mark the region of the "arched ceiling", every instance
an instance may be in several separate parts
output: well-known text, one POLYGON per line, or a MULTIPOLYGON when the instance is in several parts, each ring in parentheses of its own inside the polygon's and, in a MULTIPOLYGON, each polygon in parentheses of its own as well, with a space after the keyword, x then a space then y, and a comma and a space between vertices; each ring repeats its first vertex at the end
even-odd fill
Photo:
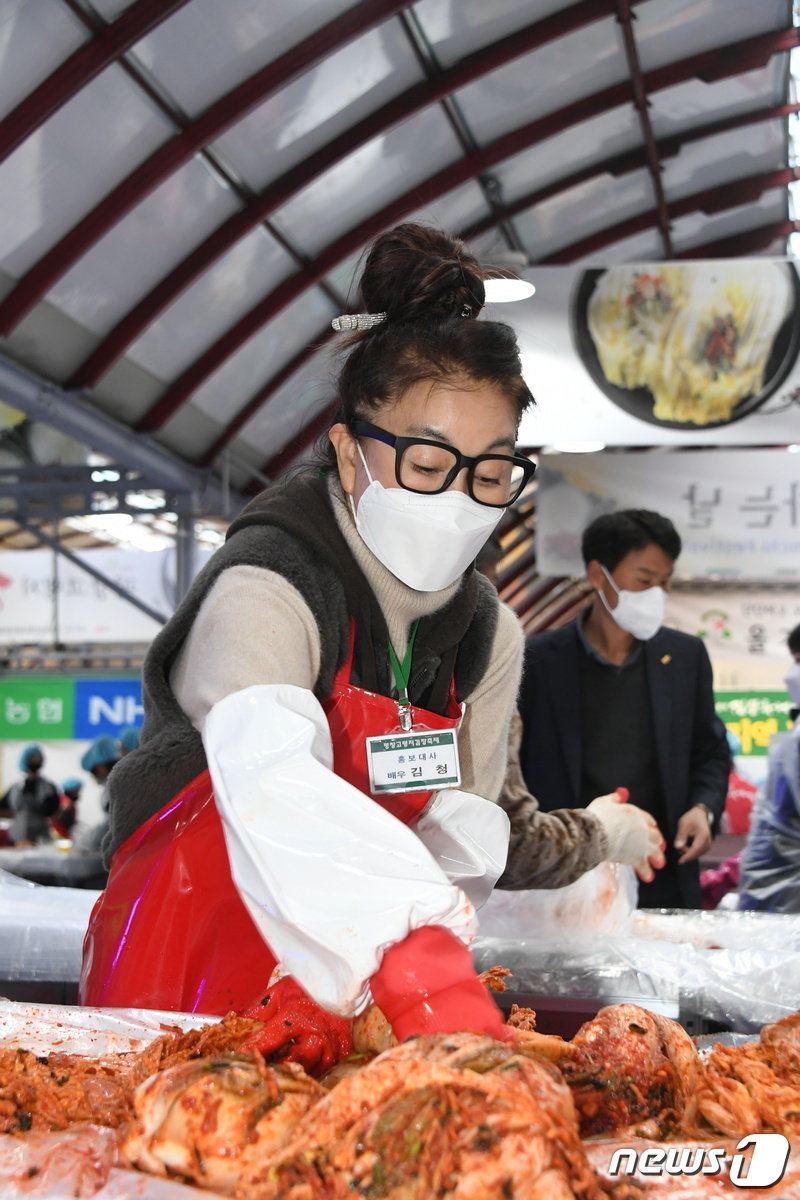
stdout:
MULTIPOLYGON (((51 383, 51 412, 113 432, 162 451, 200 474, 225 475, 239 490, 295 460, 330 419, 330 319, 350 307, 349 281, 364 246, 381 230, 405 218, 427 220, 464 235, 486 264, 547 264, 784 253, 793 230, 788 186, 796 177, 787 124, 797 110, 788 59, 800 39, 789 0, 425 0, 411 5, 382 0, 297 0, 0 0, 0 332, 5 366, 30 372, 17 394, 8 371, 0 397, 23 408, 37 378, 51 383)), ((524 347, 535 308, 520 305, 513 319, 524 347)))

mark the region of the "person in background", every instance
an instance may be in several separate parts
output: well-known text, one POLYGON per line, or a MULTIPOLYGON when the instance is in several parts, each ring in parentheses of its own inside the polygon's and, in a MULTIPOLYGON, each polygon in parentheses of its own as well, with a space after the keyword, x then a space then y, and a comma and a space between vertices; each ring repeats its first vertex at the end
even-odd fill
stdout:
MULTIPOLYGON (((633 805, 622 808, 623 790, 596 798, 584 809, 542 813, 537 800, 527 789, 520 767, 520 750, 524 727, 519 712, 515 707, 510 721, 506 773, 497 803, 509 817, 511 832, 507 866, 495 885, 502 890, 516 891, 559 888, 569 885, 603 861, 621 862, 634 867, 640 878, 651 879, 655 869, 663 865, 665 842, 654 830, 655 823, 633 805), (647 845, 648 834, 653 841, 647 845)), ((499 565, 503 555, 503 546, 497 534, 492 534, 477 556, 475 566, 496 588, 499 565)))
POLYGON ((787 645, 793 662, 783 680, 793 704, 789 715, 794 724, 790 730, 773 735, 769 745, 766 783, 756 801, 748 837, 740 862, 739 908, 781 913, 800 913, 800 719, 800 624, 788 634, 787 645))
POLYGON ((64 839, 71 839, 77 820, 77 807, 83 785, 81 780, 76 777, 69 777, 63 781, 58 811, 50 819, 50 826, 56 837, 64 839))
POLYGON ((581 543, 587 578, 594 591, 592 603, 573 623, 529 638, 519 707, 523 722, 521 764, 526 785, 546 810, 588 805, 592 798, 622 786, 635 804, 652 815, 668 838, 667 863, 652 880, 639 882, 639 904, 643 907, 701 907, 698 860, 708 848, 725 802, 730 761, 725 729, 715 712, 711 665, 702 640, 663 626, 666 593, 682 543, 671 521, 655 512, 636 509, 601 515, 585 529, 581 543))
POLYGON ((138 748, 140 741, 140 728, 132 726, 124 728, 120 731, 119 738, 121 749, 121 757, 138 748))
MULTIPOLYGON (((477 976, 467 945, 480 907, 504 867, 509 845, 509 820, 496 803, 506 768, 508 727, 517 691, 523 639, 516 617, 474 568, 475 556, 533 475, 534 465, 514 448, 521 416, 531 400, 512 327, 478 317, 485 300, 482 267, 462 243, 437 230, 408 223, 381 234, 365 257, 358 313, 335 318, 334 327, 348 333, 336 389, 339 409, 315 469, 289 474, 250 503, 150 648, 143 674, 145 721, 141 745, 111 773, 110 883, 92 915, 84 947, 82 1003, 159 1007, 218 1013, 244 1008, 264 1023, 256 1045, 319 1069, 349 1052, 349 1017, 373 997, 398 1037, 466 1029, 507 1037, 499 1009, 477 976)), ((629 812, 641 859, 658 848, 658 835, 643 813, 629 812)))
POLYGON ((100 787, 100 804, 104 814, 103 819, 84 833, 75 843, 76 849, 86 852, 98 852, 109 829, 108 812, 109 808, 108 779, 113 768, 123 756, 120 740, 109 735, 101 735, 93 741, 81 758, 81 768, 91 774, 100 787))
POLYGON ((2 801, 12 811, 12 822, 10 830, 10 838, 13 844, 19 846, 50 840, 49 819, 57 812, 59 805, 59 793, 55 784, 41 775, 45 757, 40 745, 32 744, 25 747, 21 752, 18 765, 24 775, 23 779, 13 784, 2 801))

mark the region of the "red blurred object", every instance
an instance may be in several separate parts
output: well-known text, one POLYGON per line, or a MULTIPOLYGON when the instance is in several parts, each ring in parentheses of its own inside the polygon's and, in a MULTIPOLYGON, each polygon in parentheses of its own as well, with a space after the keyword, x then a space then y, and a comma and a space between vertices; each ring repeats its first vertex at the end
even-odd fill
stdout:
POLYGON ((707 910, 712 910, 716 908, 723 897, 730 892, 738 889, 740 878, 740 853, 726 860, 717 868, 711 868, 702 872, 700 876, 702 899, 702 909, 707 910))
POLYGON ((79 1000, 86 1005, 148 1008, 222 1015, 250 1004, 265 987, 277 962, 245 909, 233 882, 209 773, 205 771, 130 837, 114 854, 108 883, 92 912, 84 944, 79 1000))
POLYGON ((390 1023, 395 1034, 401 1041, 410 1036, 470 1029, 503 1040, 514 1034, 504 1023, 500 1010, 475 973, 470 952, 452 932, 441 926, 426 926, 414 930, 401 942, 390 947, 385 953, 378 971, 370 980, 373 998, 390 1023))
POLYGON ((257 1003, 244 1011, 242 1015, 264 1022, 263 1030, 252 1036, 242 1046, 242 1050, 255 1049, 265 1056, 297 1062, 310 1074, 321 1074, 346 1057, 352 1050, 352 1027, 350 1021, 327 1012, 304 991, 293 978, 286 976, 277 981, 257 1003))
POLYGON ((745 834, 749 832, 751 819, 752 809, 758 790, 757 786, 742 777, 732 770, 729 776, 728 790, 724 812, 725 832, 736 834, 745 834))

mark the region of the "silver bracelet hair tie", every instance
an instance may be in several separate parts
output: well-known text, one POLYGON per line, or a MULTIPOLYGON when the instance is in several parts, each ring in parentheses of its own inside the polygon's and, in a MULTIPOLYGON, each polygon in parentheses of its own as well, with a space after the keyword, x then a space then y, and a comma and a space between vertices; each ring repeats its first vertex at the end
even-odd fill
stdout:
POLYGON ((333 318, 331 322, 333 329, 339 332, 359 331, 368 330, 385 321, 387 313, 378 313, 372 314, 360 313, 341 315, 333 318))

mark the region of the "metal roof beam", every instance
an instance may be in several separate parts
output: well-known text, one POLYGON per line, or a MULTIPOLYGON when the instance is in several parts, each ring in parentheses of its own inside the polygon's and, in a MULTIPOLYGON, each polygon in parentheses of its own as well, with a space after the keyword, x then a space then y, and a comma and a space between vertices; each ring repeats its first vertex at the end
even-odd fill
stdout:
POLYGON ((0 400, 73 438, 80 443, 106 455, 116 463, 142 472, 168 490, 191 493, 197 497, 203 511, 226 516, 244 503, 243 496, 224 490, 208 471, 191 466, 148 438, 133 435, 130 428, 103 413, 76 394, 66 391, 0 354, 0 400))
POLYGON ((761 252, 767 248, 777 239, 788 238, 791 234, 800 232, 800 220, 787 220, 782 222, 765 224, 756 228, 702 244, 676 254, 677 259, 687 259, 717 257, 738 257, 761 252))
POLYGON ((115 20, 109 24, 72 54, 0 121, 0 164, 57 111, 135 44, 175 12, 186 5, 190 0, 136 0, 115 20))
MULTIPOLYGON (((800 178, 800 168, 788 167, 777 171, 760 173, 721 184, 669 203, 669 213, 673 219, 699 212, 707 214, 723 212, 757 200, 767 190, 786 186, 800 178)), ((549 265, 570 263, 625 238, 659 224, 660 215, 658 209, 651 209, 623 220, 567 245, 537 261, 549 265)))
POLYGON ((633 17, 629 0, 617 0, 617 17, 621 28, 633 89, 635 106, 643 138, 647 164, 651 177, 664 253, 667 258, 672 257, 669 211, 667 205, 661 176, 662 168, 649 114, 649 103, 633 27, 633 17))
MULTIPOLYGON (((616 177, 647 165, 644 148, 637 148, 586 167, 505 205, 506 215, 513 216, 596 176, 610 174, 616 177)), ((209 466, 223 449, 286 381, 331 338, 331 331, 325 328, 253 396, 203 457, 202 465, 209 466)), ((752 111, 698 126, 657 142, 660 159, 674 156, 685 145, 753 124, 782 117, 800 111, 800 103, 791 103, 752 111)), ((499 218, 495 212, 461 231, 458 236, 467 240, 493 227, 499 218)))
POLYGON ((258 105, 336 50, 402 9, 408 0, 362 0, 245 80, 209 107, 184 130, 164 144, 115 187, 30 269, 0 305, 0 332, 9 333, 64 274, 133 208, 197 153, 258 105))
POLYGON ((401 93, 321 147, 273 181, 246 206, 223 223, 188 254, 118 322, 72 376, 70 386, 92 386, 175 298, 179 295, 254 228, 291 200, 296 194, 356 150, 429 105, 441 101, 488 72, 502 68, 506 63, 555 39, 613 13, 615 0, 581 0, 576 4, 513 33, 472 54, 401 93))
MULTIPOLYGON (((626 80, 501 136, 475 154, 465 156, 403 194, 328 245, 306 269, 285 280, 247 312, 182 373, 138 423, 137 429, 151 432, 161 427, 199 386, 271 319, 376 235, 424 202, 430 203, 467 180, 574 123, 626 102, 630 96, 630 83, 626 80)), ((800 28, 791 27, 760 38, 749 39, 658 68, 644 76, 648 92, 652 92, 689 78, 720 78, 756 60, 800 44, 800 28)))
MULTIPOLYGON (((647 166, 644 148, 637 148, 588 165, 541 188, 525 194, 504 205, 507 215, 514 216, 591 179, 605 175, 619 176, 647 166)), ((656 142, 660 160, 675 156, 686 145, 751 125, 783 117, 800 112, 800 102, 768 107, 697 126, 656 142)), ((491 214, 459 232, 459 236, 465 239, 476 237, 494 226, 496 218, 491 214)))

